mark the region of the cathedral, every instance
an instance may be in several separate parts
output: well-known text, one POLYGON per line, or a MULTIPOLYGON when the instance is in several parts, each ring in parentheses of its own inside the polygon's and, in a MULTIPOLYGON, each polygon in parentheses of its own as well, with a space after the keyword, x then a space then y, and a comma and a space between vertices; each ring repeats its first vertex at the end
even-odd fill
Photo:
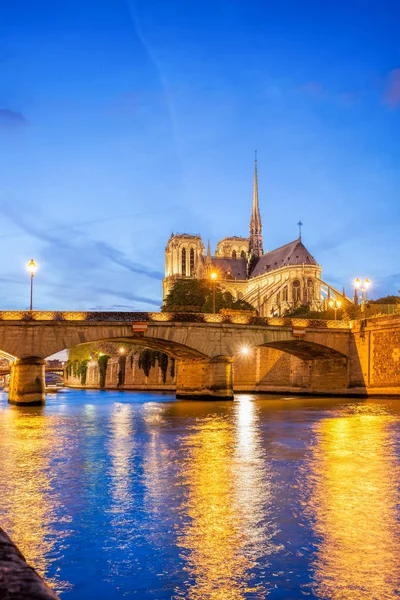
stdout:
POLYGON ((311 310, 323 310, 331 295, 340 299, 342 295, 321 280, 321 267, 303 244, 300 233, 298 238, 276 249, 264 252, 262 232, 262 223, 259 206, 258 191, 257 160, 255 158, 253 198, 249 230, 249 237, 227 237, 218 242, 215 254, 211 254, 210 243, 206 251, 200 236, 188 234, 172 234, 167 244, 165 254, 165 277, 163 281, 163 293, 165 299, 176 280, 184 278, 210 278, 212 273, 222 290, 231 292, 235 299, 243 299, 252 304, 260 316, 270 317, 283 315, 288 311, 302 304, 309 305, 311 310))

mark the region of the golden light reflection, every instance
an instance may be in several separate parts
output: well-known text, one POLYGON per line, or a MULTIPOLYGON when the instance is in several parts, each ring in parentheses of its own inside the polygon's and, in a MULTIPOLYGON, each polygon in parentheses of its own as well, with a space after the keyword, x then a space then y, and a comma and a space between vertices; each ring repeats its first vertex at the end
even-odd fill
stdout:
POLYGON ((247 554, 257 560, 262 556, 268 557, 280 549, 273 541, 277 531, 276 526, 272 523, 273 503, 271 480, 271 473, 268 460, 263 447, 260 429, 259 410, 253 396, 242 394, 235 403, 236 413, 236 428, 235 469, 236 479, 235 494, 237 504, 240 508, 242 529, 245 537, 247 554))
MULTIPOLYGON (((0 420, 0 461, 1 467, 0 490, 0 525, 11 537, 25 557, 28 563, 32 564, 41 575, 46 577, 46 582, 57 591, 68 589, 70 585, 55 578, 49 578, 47 574, 52 562, 61 559, 56 554, 55 549, 58 543, 56 535, 56 524, 62 513, 61 501, 53 495, 51 462, 53 454, 62 454, 63 439, 58 430, 56 420, 44 415, 40 408, 28 411, 18 408, 2 412, 0 420)), ((62 534, 64 542, 68 532, 64 529, 62 534)), ((64 515, 63 519, 64 523, 70 521, 69 517, 64 515)))
POLYGON ((399 561, 400 543, 397 520, 399 468, 396 461, 392 426, 396 418, 380 412, 378 407, 365 404, 352 414, 340 418, 324 419, 316 425, 317 443, 313 451, 311 483, 310 510, 319 544, 314 563, 314 591, 319 598, 339 600, 384 599, 398 598, 400 580, 399 561))
POLYGON ((110 440, 109 452, 111 461, 111 480, 110 491, 114 507, 113 510, 115 516, 112 522, 113 527, 117 527, 121 519, 124 520, 125 511, 130 509, 132 500, 131 493, 131 460, 134 448, 134 432, 132 418, 132 406, 128 404, 115 404, 111 416, 111 428, 112 434, 110 440))
POLYGON ((182 548, 182 556, 185 560, 188 579, 184 590, 178 590, 178 596, 191 600, 202 600, 208 598, 215 600, 240 600, 248 597, 249 593, 262 594, 253 597, 265 597, 267 591, 250 587, 251 574, 255 564, 255 556, 248 552, 248 526, 243 500, 237 501, 242 492, 237 489, 238 482, 236 477, 237 465, 235 430, 233 423, 216 414, 199 420, 192 433, 183 440, 186 453, 185 463, 182 469, 182 483, 186 488, 186 502, 184 506, 183 526, 178 533, 178 546, 182 548))

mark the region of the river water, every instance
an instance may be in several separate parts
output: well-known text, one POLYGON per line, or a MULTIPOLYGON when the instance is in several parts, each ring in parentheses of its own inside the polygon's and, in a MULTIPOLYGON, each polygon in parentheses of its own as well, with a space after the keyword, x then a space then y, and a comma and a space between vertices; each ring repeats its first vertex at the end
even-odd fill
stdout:
POLYGON ((399 479, 400 453, 400 401, 302 398, 238 395, 234 402, 177 402, 172 395, 128 392, 67 390, 49 396, 45 408, 12 408, 3 393, 0 403, 0 525, 8 532, 27 558, 65 600, 163 599, 216 600, 321 598, 350 600, 399 598, 400 590, 399 479))

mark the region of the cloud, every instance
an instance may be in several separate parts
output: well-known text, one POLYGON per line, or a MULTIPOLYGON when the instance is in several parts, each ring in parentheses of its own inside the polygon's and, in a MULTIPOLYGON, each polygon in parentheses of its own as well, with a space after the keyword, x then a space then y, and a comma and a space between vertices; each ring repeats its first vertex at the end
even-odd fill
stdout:
POLYGON ((386 84, 386 87, 384 95, 384 103, 394 108, 400 105, 400 68, 397 68, 389 73, 386 84))
POLYGON ((7 127, 7 128, 24 126, 28 123, 26 119, 21 113, 8 109, 4 108, 0 108, 0 126, 7 127))

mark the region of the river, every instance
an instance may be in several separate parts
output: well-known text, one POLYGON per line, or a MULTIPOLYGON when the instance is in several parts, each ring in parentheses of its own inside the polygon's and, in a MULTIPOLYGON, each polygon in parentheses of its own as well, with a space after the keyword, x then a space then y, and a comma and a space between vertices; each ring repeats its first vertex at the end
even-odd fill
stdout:
POLYGON ((352 600, 398 598, 400 593, 399 477, 400 455, 400 400, 356 400, 238 395, 234 402, 186 402, 164 394, 67 389, 49 396, 45 408, 9 407, 4 393, 0 401, 0 524, 63 600, 165 599, 216 600, 318 598, 352 600))

